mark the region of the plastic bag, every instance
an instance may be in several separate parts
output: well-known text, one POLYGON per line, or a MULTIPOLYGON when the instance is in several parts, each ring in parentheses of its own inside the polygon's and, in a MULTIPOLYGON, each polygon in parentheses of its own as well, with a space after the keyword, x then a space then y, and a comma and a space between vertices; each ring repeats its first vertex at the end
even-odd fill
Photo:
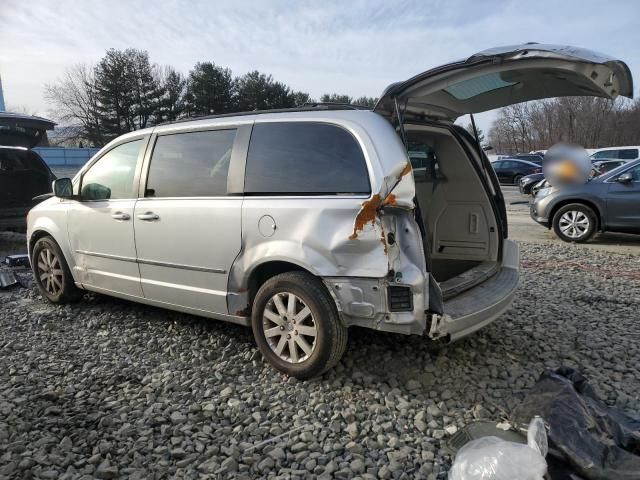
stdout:
POLYGON ((548 441, 544 423, 541 417, 535 416, 530 422, 527 433, 527 445, 531 448, 540 453, 542 457, 546 457, 548 450, 548 441))
POLYGON ((537 417, 531 421, 528 432, 528 444, 509 442, 493 436, 484 437, 474 440, 463 446, 457 454, 453 465, 449 473, 449 480, 542 480, 547 470, 547 465, 544 457, 547 452, 547 440, 543 422, 541 418, 537 417))

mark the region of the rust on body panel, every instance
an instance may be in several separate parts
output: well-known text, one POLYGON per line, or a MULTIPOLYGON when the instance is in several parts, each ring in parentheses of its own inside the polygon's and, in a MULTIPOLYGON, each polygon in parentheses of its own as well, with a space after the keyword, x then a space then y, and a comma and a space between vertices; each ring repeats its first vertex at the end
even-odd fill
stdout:
POLYGON ((354 224, 353 232, 349 237, 350 240, 355 240, 358 236, 358 232, 362 231, 365 225, 369 223, 374 224, 376 219, 377 211, 382 204, 379 194, 374 194, 372 198, 362 203, 362 206, 356 217, 354 224))

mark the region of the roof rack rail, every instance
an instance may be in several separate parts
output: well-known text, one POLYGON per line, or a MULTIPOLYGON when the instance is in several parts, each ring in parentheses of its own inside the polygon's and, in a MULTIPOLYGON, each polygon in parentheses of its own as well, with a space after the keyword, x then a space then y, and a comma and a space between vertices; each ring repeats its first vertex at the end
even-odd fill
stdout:
POLYGON ((371 108, 366 106, 359 105, 347 103, 327 102, 309 102, 302 105, 302 107, 324 108, 330 110, 371 110, 371 108))
POLYGON ((186 122, 198 120, 202 120, 240 116, 254 115, 276 113, 299 112, 305 112, 323 110, 372 110, 368 107, 357 105, 340 103, 322 102, 311 102, 298 107, 277 109, 261 110, 238 112, 188 117, 168 122, 160 123, 156 125, 166 125, 186 122))

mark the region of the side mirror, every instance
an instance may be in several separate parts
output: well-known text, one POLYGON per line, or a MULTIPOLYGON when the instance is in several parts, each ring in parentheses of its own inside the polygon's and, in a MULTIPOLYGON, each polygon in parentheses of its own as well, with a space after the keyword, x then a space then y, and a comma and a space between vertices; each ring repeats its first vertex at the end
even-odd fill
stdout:
POLYGON ((73 186, 71 178, 60 178, 53 181, 53 192, 56 197, 63 198, 69 198, 73 197, 73 186))
POLYGON ((626 172, 616 177, 616 179, 615 180, 620 183, 627 184, 632 182, 633 180, 633 176, 631 172, 626 172))
POLYGON ((111 189, 105 186, 98 183, 91 183, 82 186, 81 197, 82 200, 88 200, 92 201, 99 200, 106 200, 110 199, 111 195, 111 189))

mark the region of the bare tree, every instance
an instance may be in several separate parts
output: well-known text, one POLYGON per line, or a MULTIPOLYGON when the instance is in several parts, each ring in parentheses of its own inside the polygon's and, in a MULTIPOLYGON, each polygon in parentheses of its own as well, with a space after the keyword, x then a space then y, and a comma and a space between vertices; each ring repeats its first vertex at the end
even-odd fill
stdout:
POLYGON ((104 144, 104 139, 99 118, 95 84, 94 68, 85 64, 79 64, 67 69, 61 79, 55 84, 45 85, 45 98, 53 107, 53 117, 60 122, 70 126, 81 127, 68 130, 80 138, 74 139, 79 141, 83 139, 95 146, 100 146, 104 144))
POLYGON ((640 132, 637 128, 640 112, 640 102, 632 103, 625 99, 619 99, 615 101, 593 97, 562 97, 558 98, 511 105, 500 110, 489 132, 490 143, 499 153, 511 153, 545 149, 561 141, 580 145, 586 148, 595 148, 616 145, 640 143, 640 132))

